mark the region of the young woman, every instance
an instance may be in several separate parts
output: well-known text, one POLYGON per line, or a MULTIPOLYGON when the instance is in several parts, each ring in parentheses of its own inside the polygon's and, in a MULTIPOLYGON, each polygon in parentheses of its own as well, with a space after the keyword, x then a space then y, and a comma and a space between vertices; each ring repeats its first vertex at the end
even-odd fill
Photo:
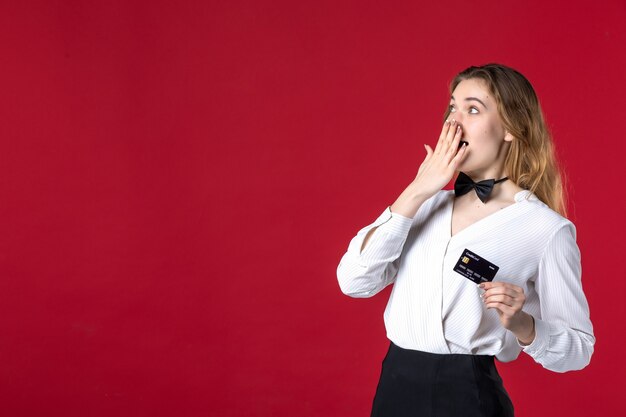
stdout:
POLYGON ((587 302, 581 286, 580 254, 576 243, 574 225, 566 219, 562 186, 552 144, 536 94, 527 79, 517 71, 496 63, 464 70, 452 81, 449 110, 435 149, 425 145, 427 154, 414 180, 374 223, 361 230, 352 240, 336 271, 342 292, 353 297, 371 297, 393 282, 394 286, 383 317, 391 345, 384 360, 371 416, 465 416, 513 416, 513 407, 495 367, 494 357, 503 362, 514 360, 522 350, 547 369, 558 372, 581 369, 589 363, 595 341, 587 302), (459 171, 453 191, 441 190, 459 171))

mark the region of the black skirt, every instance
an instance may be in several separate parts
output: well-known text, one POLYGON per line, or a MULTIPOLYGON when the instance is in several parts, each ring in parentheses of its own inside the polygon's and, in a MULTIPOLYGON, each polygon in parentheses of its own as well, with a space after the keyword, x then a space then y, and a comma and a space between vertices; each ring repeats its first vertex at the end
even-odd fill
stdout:
POLYGON ((412 350, 403 349, 391 343, 389 350, 383 362, 381 375, 374 400, 371 417, 514 417, 514 412, 512 403, 503 385, 495 365, 493 356, 453 354, 436 354, 412 350))

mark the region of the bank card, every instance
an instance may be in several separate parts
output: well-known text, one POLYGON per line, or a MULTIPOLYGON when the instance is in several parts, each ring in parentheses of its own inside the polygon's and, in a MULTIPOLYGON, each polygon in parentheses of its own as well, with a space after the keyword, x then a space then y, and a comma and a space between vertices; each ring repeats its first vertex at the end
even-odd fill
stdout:
POLYGON ((492 281, 499 269, 499 267, 490 262, 471 251, 467 249, 465 249, 454 268, 454 271, 458 273, 477 284, 488 281, 492 281))

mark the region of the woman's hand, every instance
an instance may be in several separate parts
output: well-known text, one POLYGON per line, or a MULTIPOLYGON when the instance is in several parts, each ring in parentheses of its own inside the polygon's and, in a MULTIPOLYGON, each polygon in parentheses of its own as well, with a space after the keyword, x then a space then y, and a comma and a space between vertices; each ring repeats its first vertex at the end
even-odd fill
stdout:
POLYGON ((513 332, 519 341, 525 345, 531 344, 535 337, 534 320, 532 316, 521 310, 526 300, 523 288, 506 282, 485 282, 478 286, 486 291, 481 296, 487 309, 495 309, 498 313, 500 321, 503 327, 513 332))
POLYGON ((418 170, 416 177, 397 199, 391 207, 391 211, 411 218, 415 215, 422 203, 444 187, 452 178, 466 153, 466 144, 459 148, 460 140, 462 136, 462 129, 454 120, 444 122, 440 136, 434 151, 430 146, 425 145, 427 155, 418 170))
POLYGON ((424 145, 427 151, 427 155, 418 170, 414 183, 426 192, 432 195, 443 188, 452 178, 464 156, 466 151, 466 144, 459 148, 460 140, 462 136, 462 130, 460 125, 459 126, 454 119, 445 122, 434 151, 429 145, 424 145))

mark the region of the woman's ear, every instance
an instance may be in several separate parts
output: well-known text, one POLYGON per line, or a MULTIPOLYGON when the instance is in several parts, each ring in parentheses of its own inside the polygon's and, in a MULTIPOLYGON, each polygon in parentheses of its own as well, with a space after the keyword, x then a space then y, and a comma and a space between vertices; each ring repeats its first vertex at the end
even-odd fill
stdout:
POLYGON ((505 134, 504 141, 508 142, 512 142, 514 140, 514 136, 510 133, 507 131, 505 131, 505 134))

